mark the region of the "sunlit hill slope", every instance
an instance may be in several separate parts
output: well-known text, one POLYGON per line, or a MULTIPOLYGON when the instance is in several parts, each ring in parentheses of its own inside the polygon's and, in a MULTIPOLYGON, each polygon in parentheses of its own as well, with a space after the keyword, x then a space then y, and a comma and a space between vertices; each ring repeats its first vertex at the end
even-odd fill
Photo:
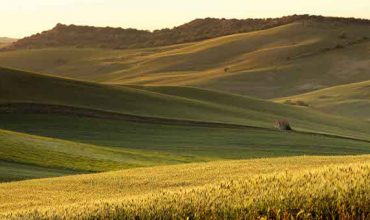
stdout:
POLYGON ((299 104, 306 105, 313 108, 330 113, 335 113, 341 115, 355 117, 370 120, 370 81, 365 81, 363 82, 355 83, 332 87, 316 91, 295 96, 280 98, 275 101, 287 104, 299 104))
POLYGON ((368 71, 369 61, 370 32, 369 23, 353 22, 349 19, 340 21, 324 20, 314 20, 302 20, 268 29, 246 33, 235 34, 193 43, 181 44, 163 47, 122 50, 67 48, 54 48, 10 51, 0 53, 0 65, 59 75, 84 80, 116 84, 152 85, 159 86, 168 85, 177 86, 181 85, 192 86, 205 89, 212 89, 264 98, 273 98, 293 95, 342 84, 358 82, 368 80, 370 76, 368 71))

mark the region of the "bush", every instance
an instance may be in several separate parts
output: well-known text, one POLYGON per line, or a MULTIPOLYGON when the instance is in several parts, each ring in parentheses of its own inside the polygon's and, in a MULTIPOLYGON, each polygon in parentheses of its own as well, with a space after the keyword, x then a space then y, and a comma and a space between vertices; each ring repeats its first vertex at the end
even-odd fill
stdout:
POLYGON ((286 120, 277 120, 276 122, 275 120, 274 127, 277 128, 279 130, 284 130, 289 131, 287 130, 292 130, 292 129, 289 122, 286 120))
POLYGON ((301 100, 294 101, 290 100, 286 100, 284 103, 284 104, 293 105, 303 106, 308 107, 309 105, 309 104, 301 100))
POLYGON ((294 103, 297 105, 302 106, 307 106, 305 107, 310 106, 308 104, 303 101, 299 100, 298 100, 294 103))

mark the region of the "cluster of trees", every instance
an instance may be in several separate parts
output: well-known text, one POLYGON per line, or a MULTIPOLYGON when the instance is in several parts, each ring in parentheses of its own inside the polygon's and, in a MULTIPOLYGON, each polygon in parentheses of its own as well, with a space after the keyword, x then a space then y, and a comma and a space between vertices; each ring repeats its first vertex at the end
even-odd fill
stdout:
POLYGON ((118 49, 133 48, 162 46, 174 44, 192 42, 227 35, 266 29, 298 21, 312 21, 338 23, 346 23, 370 24, 370 20, 366 20, 351 18, 342 18, 302 15, 295 15, 278 18, 256 19, 217 19, 213 18, 197 19, 186 24, 170 29, 157 30, 152 32, 143 30, 105 27, 95 27, 57 24, 57 26, 51 30, 47 31, 19 40, 6 49, 33 48, 70 46, 77 47, 87 47, 110 48, 118 49))

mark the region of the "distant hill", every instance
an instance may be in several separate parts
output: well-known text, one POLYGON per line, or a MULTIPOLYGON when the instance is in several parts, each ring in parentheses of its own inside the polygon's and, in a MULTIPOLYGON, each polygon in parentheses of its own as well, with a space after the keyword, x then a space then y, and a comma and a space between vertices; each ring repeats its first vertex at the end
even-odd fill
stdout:
POLYGON ((352 24, 334 22, 298 21, 290 24, 263 30, 220 37, 198 42, 151 48, 130 49, 122 50, 107 49, 58 47, 54 48, 5 51, 0 53, 0 66, 22 69, 78 79, 83 80, 115 84, 125 84, 151 86, 194 86, 199 88, 216 90, 269 99, 296 95, 333 86, 370 80, 370 62, 369 58, 370 38, 370 24, 365 25, 361 22, 352 24))
POLYGON ((11 43, 15 42, 17 39, 5 37, 0 37, 0 48, 8 45, 11 43))
POLYGON ((0 37, 0 42, 4 43, 8 43, 16 41, 17 39, 5 37, 0 37))
POLYGON ((346 23, 370 24, 369 20, 356 19, 352 18, 340 18, 304 15, 294 15, 278 18, 256 19, 245 19, 241 20, 235 19, 220 19, 212 18, 198 19, 194 20, 189 23, 170 29, 157 30, 152 32, 148 31, 133 29, 128 29, 105 27, 97 27, 57 24, 53 29, 21 39, 6 48, 7 49, 41 48, 50 47, 62 47, 66 46, 77 47, 108 48, 118 49, 131 48, 139 48, 160 46, 199 41, 202 40, 228 35, 266 29, 298 21, 313 20, 323 22, 327 21, 331 22, 346 23))

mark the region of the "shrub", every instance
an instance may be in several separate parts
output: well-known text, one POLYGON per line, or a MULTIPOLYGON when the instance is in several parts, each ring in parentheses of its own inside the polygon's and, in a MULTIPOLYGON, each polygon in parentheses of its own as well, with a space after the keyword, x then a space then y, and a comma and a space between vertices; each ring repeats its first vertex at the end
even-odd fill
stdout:
POLYGON ((296 105, 303 106, 310 106, 308 104, 301 100, 297 100, 295 103, 296 105))
POLYGON ((274 126, 276 128, 279 130, 292 130, 292 129, 289 122, 288 121, 284 119, 285 120, 279 120, 275 121, 274 126))
POLYGON ((294 101, 290 100, 286 100, 284 103, 284 104, 293 105, 303 106, 308 107, 309 105, 309 104, 301 100, 294 101))

